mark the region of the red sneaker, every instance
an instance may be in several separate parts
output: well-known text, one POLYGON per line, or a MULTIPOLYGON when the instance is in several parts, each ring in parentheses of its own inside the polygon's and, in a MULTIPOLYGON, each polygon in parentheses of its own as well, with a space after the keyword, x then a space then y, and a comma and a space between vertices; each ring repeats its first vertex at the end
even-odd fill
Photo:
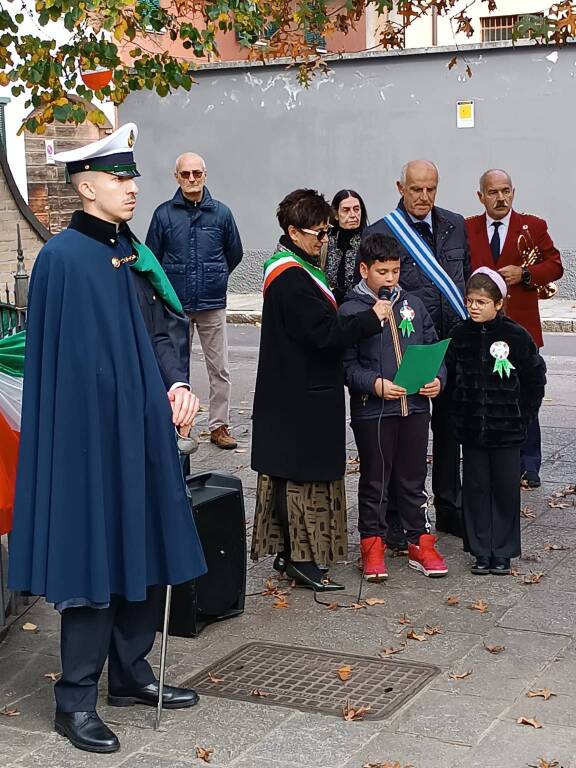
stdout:
POLYGON ((435 535, 427 534, 420 535, 418 546, 410 543, 408 547, 409 566, 421 572, 428 577, 442 577, 448 573, 448 568, 444 559, 438 552, 434 546, 436 539, 435 535))
POLYGON ((388 574, 385 562, 385 554, 386 546, 378 535, 361 539, 361 545, 362 567, 364 578, 369 582, 379 582, 387 579, 388 574))

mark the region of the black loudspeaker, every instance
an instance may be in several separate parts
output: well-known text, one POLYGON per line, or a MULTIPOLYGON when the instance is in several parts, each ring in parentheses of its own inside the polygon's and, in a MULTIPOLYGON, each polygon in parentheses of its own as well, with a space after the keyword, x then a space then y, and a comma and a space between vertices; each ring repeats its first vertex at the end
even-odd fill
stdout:
POLYGON ((240 615, 244 610, 246 582, 246 532, 245 513, 242 484, 238 478, 230 474, 215 471, 196 473, 187 477, 186 482, 188 495, 207 563, 208 570, 206 574, 192 581, 173 587, 169 631, 170 636, 193 637, 198 635, 207 624, 240 615))

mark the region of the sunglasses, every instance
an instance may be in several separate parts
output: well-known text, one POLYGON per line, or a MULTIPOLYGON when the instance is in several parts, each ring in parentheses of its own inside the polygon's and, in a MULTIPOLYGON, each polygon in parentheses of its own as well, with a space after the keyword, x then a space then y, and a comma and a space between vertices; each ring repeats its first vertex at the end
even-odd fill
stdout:
POLYGON ((181 178, 188 180, 192 175, 195 180, 199 180, 205 175, 205 170, 194 170, 190 171, 187 170, 183 171, 179 171, 178 173, 181 178))
POLYGON ((333 228, 331 225, 324 229, 316 230, 301 228, 300 229, 301 232, 311 235, 313 235, 320 241, 327 237, 333 228))

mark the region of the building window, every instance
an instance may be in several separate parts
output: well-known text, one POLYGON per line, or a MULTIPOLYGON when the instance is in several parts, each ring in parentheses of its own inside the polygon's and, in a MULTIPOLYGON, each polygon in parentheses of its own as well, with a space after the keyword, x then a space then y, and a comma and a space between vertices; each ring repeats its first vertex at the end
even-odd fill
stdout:
POLYGON ((326 45, 325 37, 321 33, 316 31, 309 30, 305 32, 304 38, 306 45, 312 48, 317 49, 324 49, 326 45))
POLYGON ((485 17, 481 18, 481 42, 495 42, 513 40, 513 34, 517 24, 527 17, 542 16, 541 12, 528 15, 509 15, 485 17))

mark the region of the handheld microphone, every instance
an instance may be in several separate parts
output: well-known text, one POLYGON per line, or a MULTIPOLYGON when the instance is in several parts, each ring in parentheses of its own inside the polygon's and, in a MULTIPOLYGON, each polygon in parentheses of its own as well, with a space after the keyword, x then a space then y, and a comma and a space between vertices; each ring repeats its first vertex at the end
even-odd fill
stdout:
POLYGON ((381 300, 386 300, 391 301, 392 299, 392 291, 388 288, 387 288, 383 286, 379 289, 378 294, 378 299, 381 300))

